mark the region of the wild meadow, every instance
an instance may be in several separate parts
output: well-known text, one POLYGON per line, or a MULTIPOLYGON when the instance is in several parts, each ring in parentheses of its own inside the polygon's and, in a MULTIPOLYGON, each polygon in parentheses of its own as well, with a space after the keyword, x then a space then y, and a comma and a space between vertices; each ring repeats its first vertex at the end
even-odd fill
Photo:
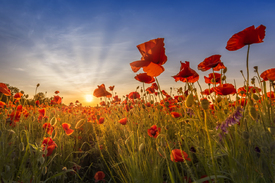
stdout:
MULTIPOLYGON (((172 77, 178 82, 182 82, 182 86, 175 91, 171 90, 162 90, 157 77, 165 71, 164 66, 167 60, 165 53, 164 38, 157 38, 138 45, 137 47, 142 56, 140 60, 129 63, 133 72, 144 71, 134 78, 142 83, 136 90, 122 97, 114 96, 115 86, 105 87, 104 83, 95 89, 93 95, 102 99, 97 107, 84 107, 77 101, 68 105, 63 105, 57 90, 50 99, 36 95, 31 99, 22 92, 16 92, 6 84, 0 82, 0 183, 17 182, 61 182, 154 183, 215 183, 270 183, 275 181, 275 127, 274 92, 275 68, 261 68, 265 72, 259 73, 256 65, 253 73, 249 73, 249 49, 253 44, 262 43, 265 36, 265 26, 261 25, 257 28, 251 26, 235 34, 228 40, 226 49, 230 51, 247 48, 247 59, 243 61, 244 71, 240 73, 244 79, 244 86, 237 86, 233 83, 228 83, 226 77, 227 70, 226 63, 221 62, 221 55, 213 55, 208 57, 197 66, 200 74, 193 70, 194 65, 190 61, 181 62, 180 70, 172 77), (204 78, 209 87, 202 89, 199 81, 199 76, 204 78)), ((39 83, 34 89, 36 94, 39 89, 39 83)))

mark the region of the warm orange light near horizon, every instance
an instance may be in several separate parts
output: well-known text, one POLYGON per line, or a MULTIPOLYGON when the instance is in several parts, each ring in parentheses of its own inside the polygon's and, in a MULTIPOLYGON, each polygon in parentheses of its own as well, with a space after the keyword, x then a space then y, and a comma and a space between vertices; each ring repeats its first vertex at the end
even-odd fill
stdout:
POLYGON ((88 94, 88 95, 85 96, 85 98, 87 102, 91 102, 93 100, 93 96, 88 94))

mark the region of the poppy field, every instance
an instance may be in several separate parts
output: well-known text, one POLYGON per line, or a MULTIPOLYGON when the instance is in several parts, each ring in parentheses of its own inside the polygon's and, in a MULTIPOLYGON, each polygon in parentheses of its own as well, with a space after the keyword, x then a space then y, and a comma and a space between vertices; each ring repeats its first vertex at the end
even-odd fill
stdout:
MULTIPOLYGON (((120 98, 114 94, 115 86, 106 87, 104 83, 100 85, 93 92, 94 97, 101 98, 101 102, 95 107, 84 107, 77 101, 68 105, 64 105, 58 91, 48 100, 37 97, 29 99, 27 94, 20 92, 13 93, 7 84, 0 83, 0 183, 13 182, 31 183, 46 182, 64 182, 153 183, 248 183, 270 183, 275 181, 275 87, 275 68, 260 68, 265 71, 260 73, 258 66, 254 66, 254 73, 249 73, 249 54, 250 46, 257 43, 263 43, 266 26, 261 25, 256 28, 251 26, 233 35, 228 41, 226 47, 229 52, 247 48, 247 57, 243 62, 246 73, 241 72, 244 79, 244 86, 237 86, 233 83, 229 83, 226 78, 227 69, 226 64, 221 61, 221 55, 217 54, 207 57, 197 67, 201 74, 192 69, 192 62, 188 61, 181 62, 179 72, 172 76, 176 82, 182 82, 182 86, 175 91, 168 91, 162 90, 157 77, 166 70, 164 65, 167 61, 165 50, 164 38, 158 38, 136 45, 141 55, 141 59, 133 62, 129 61, 130 67, 134 73, 143 70, 144 72, 136 75, 135 79, 141 82, 141 86, 137 86, 136 90, 120 98), (201 88, 198 77, 204 77, 204 81, 208 84, 208 88, 201 88)), ((39 83, 34 91, 39 90, 39 83)))

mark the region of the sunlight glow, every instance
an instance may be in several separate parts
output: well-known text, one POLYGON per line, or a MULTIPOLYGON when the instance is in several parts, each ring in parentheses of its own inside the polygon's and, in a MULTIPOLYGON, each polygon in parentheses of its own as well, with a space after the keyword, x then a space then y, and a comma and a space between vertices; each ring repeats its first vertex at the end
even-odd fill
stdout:
POLYGON ((91 102, 93 100, 93 96, 91 95, 86 95, 85 97, 87 102, 91 102))

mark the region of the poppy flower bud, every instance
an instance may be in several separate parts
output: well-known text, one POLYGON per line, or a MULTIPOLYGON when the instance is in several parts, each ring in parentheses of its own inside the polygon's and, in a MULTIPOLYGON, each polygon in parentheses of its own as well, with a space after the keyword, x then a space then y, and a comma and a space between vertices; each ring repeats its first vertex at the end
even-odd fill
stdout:
POLYGON ((218 103, 222 101, 222 97, 220 96, 219 95, 216 99, 218 103))
POLYGON ((201 105, 204 110, 207 110, 209 108, 209 104, 210 105, 208 100, 204 98, 204 99, 201 100, 201 105))
POLYGON ((250 117, 254 120, 256 120, 258 115, 256 110, 255 107, 251 106, 249 108, 249 113, 250 117))
POLYGON ((253 99, 257 101, 258 99, 259 101, 259 99, 258 95, 257 95, 253 93, 252 96, 253 99))
POLYGON ((251 80, 251 84, 254 85, 255 83, 255 78, 252 78, 251 80))
POLYGON ((29 97, 28 93, 26 96, 25 94, 25 98, 28 98, 29 97))
POLYGON ((227 72, 227 68, 226 66, 223 70, 223 74, 225 74, 227 72))
POLYGON ((143 151, 145 147, 145 144, 143 143, 141 143, 139 147, 139 151, 143 151))
POLYGON ((222 81, 225 81, 226 80, 226 76, 225 75, 222 77, 222 81))
POLYGON ((258 66, 254 66, 254 72, 258 72, 258 66))
POLYGON ((243 71, 241 70, 240 71, 243 75, 243 71))
POLYGON ((38 83, 37 86, 38 87, 41 85, 38 83))
POLYGON ((185 106, 188 108, 189 108, 193 105, 194 101, 194 97, 192 93, 190 94, 189 94, 185 102, 185 106))

